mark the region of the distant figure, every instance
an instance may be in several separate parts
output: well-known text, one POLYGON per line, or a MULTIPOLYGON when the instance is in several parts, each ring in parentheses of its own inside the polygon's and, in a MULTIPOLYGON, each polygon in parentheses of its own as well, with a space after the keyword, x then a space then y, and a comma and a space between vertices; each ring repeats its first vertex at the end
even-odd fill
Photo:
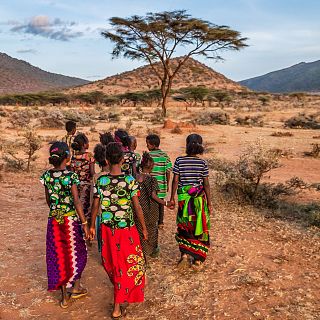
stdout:
POLYGON ((66 169, 66 164, 70 158, 70 153, 67 144, 63 142, 54 142, 50 148, 50 152, 49 163, 53 165, 53 168, 48 170, 41 176, 40 180, 45 187, 45 194, 47 203, 50 209, 47 228, 46 251, 46 255, 48 282, 48 290, 51 291, 61 289, 62 297, 60 304, 61 308, 67 308, 70 297, 75 298, 79 298, 87 294, 87 290, 81 287, 80 283, 80 279, 87 262, 87 251, 83 235, 84 230, 86 240, 89 236, 89 230, 78 194, 77 186, 80 182, 77 174, 66 169))
MULTIPOLYGON (((149 151, 150 156, 154 159, 154 166, 151 175, 155 177, 157 180, 159 187, 158 197, 161 199, 165 198, 169 189, 170 174, 172 169, 172 164, 169 157, 166 152, 159 149, 160 143, 160 137, 155 134, 151 134, 146 137, 146 144, 149 151)), ((161 230, 164 226, 164 205, 159 203, 159 218, 158 225, 161 230)))
MULTIPOLYGON (((101 134, 100 135, 100 143, 95 146, 95 150, 97 147, 98 153, 97 151, 97 155, 98 157, 101 153, 100 154, 99 150, 104 147, 105 148, 110 142, 114 142, 114 138, 111 132, 106 132, 101 134)), ((99 160, 94 155, 95 161, 95 173, 99 173, 101 170, 102 169, 101 162, 99 164, 99 160)), ((95 152, 94 153, 95 155, 95 152)))
MULTIPOLYGON (((193 258, 192 264, 195 269, 199 269, 206 258, 210 244, 209 240, 210 216, 212 209, 210 191, 208 166, 206 161, 197 156, 203 154, 204 150, 202 143, 203 141, 201 136, 197 134, 190 134, 186 140, 186 156, 181 156, 176 159, 173 170, 174 178, 173 178, 171 194, 171 203, 174 203, 175 192, 178 193, 177 231, 176 237, 181 255, 179 266, 182 267, 188 266, 188 256, 193 258)), ((174 205, 170 207, 173 209, 174 205)))
POLYGON ((101 226, 102 248, 101 255, 103 265, 114 287, 114 306, 112 314, 112 319, 118 319, 125 315, 126 309, 119 304, 143 302, 144 298, 145 274, 145 261, 141 247, 139 235, 134 222, 134 214, 138 218, 142 227, 143 238, 147 241, 147 232, 143 216, 138 197, 139 192, 139 188, 137 183, 133 177, 122 172, 122 165, 124 161, 124 155, 120 143, 109 143, 106 148, 106 154, 107 160, 110 170, 108 174, 102 175, 98 178, 94 187, 94 199, 92 209, 92 220, 90 229, 91 239, 94 239, 96 230, 95 226, 96 218, 100 206, 102 223, 101 226))
MULTIPOLYGON (((77 126, 75 121, 71 121, 71 120, 66 122, 65 127, 67 134, 61 140, 67 144, 70 151, 72 151, 71 146, 71 145, 73 141, 74 135, 76 134, 77 126)), ((70 163, 71 162, 67 163, 67 168, 70 169, 70 163)))
POLYGON ((136 157, 136 167, 138 168, 140 164, 141 160, 141 155, 138 153, 134 151, 137 149, 137 142, 136 137, 132 136, 128 136, 130 137, 130 148, 129 146, 130 151, 134 152, 134 153, 136 157))
POLYGON ((139 202, 141 206, 143 213, 145 222, 147 229, 148 235, 148 239, 147 241, 143 239, 142 227, 138 220, 136 222, 137 228, 139 232, 142 247, 145 257, 150 257, 154 258, 158 256, 160 251, 158 244, 158 232, 159 210, 159 204, 162 204, 164 206, 170 206, 171 204, 164 200, 159 198, 157 194, 159 190, 158 183, 155 177, 150 175, 154 166, 154 162, 152 157, 146 151, 143 154, 139 172, 137 176, 137 180, 139 184, 140 190, 139 202))
POLYGON ((91 218, 90 207, 90 194, 92 179, 95 173, 94 170, 94 158, 92 153, 88 152, 89 145, 89 141, 87 137, 84 133, 80 133, 76 135, 71 146, 74 151, 74 153, 71 159, 71 170, 77 173, 79 177, 80 183, 79 189, 79 193, 83 208, 86 218, 89 223, 91 218))
POLYGON ((122 129, 119 129, 115 131, 115 142, 120 143, 122 147, 122 150, 124 154, 124 161, 122 166, 122 170, 124 174, 129 175, 136 176, 137 170, 136 161, 137 163, 136 157, 134 152, 133 152, 129 149, 131 142, 130 138, 127 132, 128 131, 126 131, 122 129))

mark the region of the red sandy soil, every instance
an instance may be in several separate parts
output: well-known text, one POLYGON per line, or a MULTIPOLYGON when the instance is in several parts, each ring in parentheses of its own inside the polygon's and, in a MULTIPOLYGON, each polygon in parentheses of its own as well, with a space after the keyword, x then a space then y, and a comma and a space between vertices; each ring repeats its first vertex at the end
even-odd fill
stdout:
MULTIPOLYGON (((175 228, 175 212, 166 211, 165 229, 160 232, 161 256, 150 263, 145 303, 129 306, 127 319, 262 319, 316 320, 320 318, 320 246, 319 229, 314 227, 305 228, 298 224, 269 218, 248 206, 241 206, 225 201, 219 194, 213 193, 214 211, 212 221, 211 240, 212 246, 203 271, 199 272, 188 271, 181 273, 176 268, 179 252, 174 238, 175 228)), ((58 305, 59 294, 46 292, 45 235, 48 209, 45 202, 43 189, 38 180, 41 170, 45 168, 47 145, 40 152, 40 158, 37 162, 38 171, 31 174, 3 172, 0 187, 0 244, 0 320, 31 319, 109 319, 112 306, 112 287, 102 267, 95 243, 89 250, 89 261, 83 275, 83 284, 90 291, 87 297, 77 301, 67 310, 60 309, 58 305)), ((269 137, 276 130, 271 128, 245 128, 226 126, 184 128, 182 135, 171 134, 167 129, 155 128, 161 132, 163 149, 168 151, 172 159, 183 153, 185 136, 191 131, 198 131, 219 156, 231 159, 235 157, 246 144, 255 140, 259 135, 274 147, 293 148, 293 157, 282 159, 283 166, 272 173, 270 179, 274 181, 283 181, 295 175, 300 176, 309 183, 319 182, 319 160, 302 158, 302 152, 307 149, 315 132, 311 130, 294 131, 294 136, 286 138, 269 137)), ((138 134, 138 151, 144 150, 144 134, 138 134)), ((60 137, 64 132, 57 130, 49 133, 60 137)), ((97 141, 97 133, 89 133, 97 141)), ((42 135, 49 132, 41 131, 42 135)))

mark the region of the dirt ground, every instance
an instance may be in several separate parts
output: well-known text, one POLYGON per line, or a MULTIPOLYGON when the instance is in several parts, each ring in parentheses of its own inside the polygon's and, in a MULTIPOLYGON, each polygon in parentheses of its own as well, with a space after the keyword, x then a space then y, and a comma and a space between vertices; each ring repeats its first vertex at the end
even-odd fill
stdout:
MULTIPOLYGON (((320 233, 317 227, 305 227, 297 223, 270 218, 249 206, 240 206, 224 199, 220 194, 213 192, 214 215, 212 219, 211 249, 203 271, 199 272, 188 271, 181 274, 176 268, 179 252, 174 238, 175 228, 175 212, 167 210, 165 218, 165 229, 160 232, 161 256, 151 262, 147 273, 148 279, 145 303, 129 306, 127 319, 240 319, 272 319, 313 320, 320 319, 320 233)), ((89 289, 89 296, 77 301, 66 310, 60 309, 58 305, 59 294, 46 292, 45 235, 48 209, 45 202, 43 189, 38 180, 39 175, 47 166, 47 144, 38 152, 39 158, 36 162, 36 168, 31 174, 21 173, 1 172, 0 199, 0 313, 0 320, 27 319, 109 319, 112 306, 112 287, 102 267, 95 242, 89 250, 89 260, 83 275, 83 284, 89 289)), ((172 160, 184 152, 184 141, 188 133, 197 132, 202 135, 209 151, 223 158, 234 159, 245 146, 259 138, 272 147, 290 151, 288 156, 281 158, 282 166, 270 173, 270 181, 284 181, 296 175, 309 183, 320 183, 320 159, 303 157, 303 152, 310 149, 310 145, 315 142, 314 136, 319 136, 319 130, 291 130, 293 137, 271 137, 272 132, 284 130, 279 124, 279 115, 267 114, 270 125, 262 128, 212 125, 182 128, 182 134, 175 134, 159 125, 147 125, 142 121, 135 121, 131 131, 138 139, 138 152, 145 150, 144 138, 148 127, 160 132, 162 140, 161 147, 168 152, 172 160)), ((88 133, 92 149, 98 139, 98 132, 109 128, 110 124, 99 122, 92 131, 89 127, 79 129, 88 133)), ((291 200, 299 202, 319 201, 319 191, 303 193, 291 200)), ((42 129, 38 132, 46 141, 64 135, 63 130, 48 130, 42 129)), ((0 138, 12 139, 16 131, 2 122, 0 138)), ((170 115, 174 121, 182 117, 173 110, 170 115)), ((297 110, 282 111, 286 118, 297 110)))

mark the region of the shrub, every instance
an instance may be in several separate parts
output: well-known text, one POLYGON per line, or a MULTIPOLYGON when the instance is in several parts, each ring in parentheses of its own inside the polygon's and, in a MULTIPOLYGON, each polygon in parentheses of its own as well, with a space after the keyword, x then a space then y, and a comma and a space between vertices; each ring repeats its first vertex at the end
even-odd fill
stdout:
POLYGON ((304 152, 304 155, 307 156, 313 157, 315 158, 319 158, 320 156, 320 144, 316 143, 315 143, 313 144, 312 145, 312 150, 307 152, 304 152))
POLYGON ((230 123, 230 116, 225 112, 220 111, 216 112, 208 112, 199 114, 197 118, 194 121, 196 124, 205 125, 215 124, 226 125, 230 123))
POLYGON ((15 129, 16 128, 23 128, 29 125, 31 121, 31 117, 29 112, 25 111, 17 111, 13 113, 12 114, 9 119, 9 121, 15 129))
POLYGON ((126 120, 125 128, 128 132, 131 128, 133 124, 132 120, 130 118, 127 122, 126 120))
POLYGON ((162 123, 163 123, 164 119, 162 111, 160 108, 156 108, 153 113, 150 119, 151 123, 155 124, 162 123))
POLYGON ((264 124, 263 120, 263 116, 261 115, 258 115, 254 116, 236 117, 235 121, 238 125, 245 126, 249 126, 262 127, 264 124))
POLYGON ((300 113, 299 115, 291 117, 291 118, 285 121, 284 125, 285 127, 294 128, 316 129, 320 129, 320 119, 319 114, 306 115, 305 113, 300 113))
POLYGON ((59 110, 54 110, 51 112, 49 112, 47 116, 43 118, 40 118, 40 123, 41 127, 46 128, 60 128, 64 126, 65 124, 65 118, 63 113, 59 110))
POLYGON ((292 133, 287 131, 286 132, 276 131, 278 132, 274 132, 270 135, 272 136, 277 137, 292 137, 293 135, 292 133))
POLYGON ((21 135, 22 139, 19 139, 13 143, 7 144, 5 150, 3 157, 4 162, 7 169, 15 171, 19 170, 23 170, 30 171, 32 162, 38 158, 35 154, 41 147, 41 139, 34 130, 33 128, 27 128, 21 135))

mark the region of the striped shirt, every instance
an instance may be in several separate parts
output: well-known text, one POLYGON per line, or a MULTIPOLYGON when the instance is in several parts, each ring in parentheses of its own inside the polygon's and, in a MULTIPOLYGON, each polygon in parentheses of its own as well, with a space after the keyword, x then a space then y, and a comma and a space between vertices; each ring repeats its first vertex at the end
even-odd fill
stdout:
POLYGON ((166 197, 167 191, 167 187, 168 183, 166 173, 172 169, 172 164, 169 157, 166 152, 163 151, 159 149, 157 150, 153 150, 149 152, 150 156, 153 158, 154 162, 154 167, 151 173, 151 175, 155 177, 158 183, 159 187, 158 197, 162 199, 166 197))
POLYGON ((180 176, 179 177, 178 187, 181 187, 191 185, 200 186, 198 185, 203 185, 204 178, 209 176, 208 166, 206 161, 195 156, 181 156, 176 159, 174 164, 173 173, 180 176))

